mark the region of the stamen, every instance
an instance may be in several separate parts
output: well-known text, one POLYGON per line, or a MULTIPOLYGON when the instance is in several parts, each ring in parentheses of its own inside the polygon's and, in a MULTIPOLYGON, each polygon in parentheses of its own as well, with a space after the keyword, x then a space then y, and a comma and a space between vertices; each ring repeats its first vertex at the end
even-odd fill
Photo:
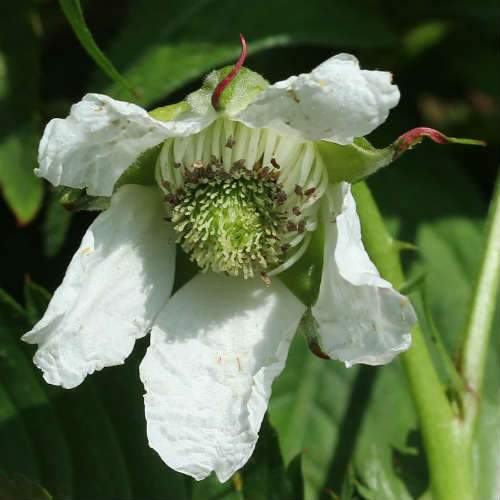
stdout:
POLYGON ((156 177, 163 191, 166 214, 177 234, 177 241, 190 258, 204 271, 223 273, 234 277, 249 278, 259 275, 263 280, 288 268, 301 257, 309 244, 311 231, 316 227, 318 200, 324 193, 329 178, 320 159, 311 159, 304 153, 307 145, 299 146, 293 140, 283 137, 269 139, 271 132, 265 129, 248 129, 243 125, 220 118, 211 126, 190 138, 172 138, 165 142, 157 164, 156 177), (227 148, 228 143, 238 144, 233 148, 227 148))
POLYGON ((247 43, 243 35, 240 32, 240 40, 242 47, 239 59, 238 60, 229 74, 218 84, 213 93, 211 101, 213 107, 216 111, 220 111, 220 97, 225 89, 237 75, 243 65, 247 55, 247 43))

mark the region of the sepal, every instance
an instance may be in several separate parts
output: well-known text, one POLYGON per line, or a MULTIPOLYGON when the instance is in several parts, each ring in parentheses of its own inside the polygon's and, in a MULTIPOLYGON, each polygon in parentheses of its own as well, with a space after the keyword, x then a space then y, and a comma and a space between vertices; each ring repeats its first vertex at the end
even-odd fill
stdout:
POLYGON ((85 189, 81 189, 65 187, 59 191, 61 191, 61 195, 59 201, 63 207, 72 212, 85 211, 102 211, 109 208, 111 198, 102 196, 97 197, 86 194, 85 189))
POLYGON ((404 153, 419 144, 427 137, 439 144, 456 144, 485 146, 486 142, 479 140, 449 137, 434 129, 426 127, 419 127, 409 131, 402 135, 390 145, 381 149, 375 148, 365 137, 355 138, 352 144, 342 145, 327 141, 316 141, 315 146, 327 169, 330 182, 334 183, 343 182, 355 183, 365 179, 382 168, 390 164, 404 153))
POLYGON ((392 162, 395 156, 395 149, 392 145, 382 149, 378 149, 373 146, 365 138, 361 137, 355 139, 352 144, 346 145, 341 145, 327 141, 319 141, 315 143, 316 150, 327 168, 330 182, 335 183, 344 181, 352 183, 359 182, 392 162))
POLYGON ((331 359, 323 350, 321 346, 321 341, 318 326, 316 321, 312 314, 311 309, 307 309, 303 316, 301 320, 300 327, 300 331, 304 334, 309 348, 312 353, 316 356, 322 359, 327 360, 331 359))
MULTIPOLYGON (((269 82, 259 74, 245 67, 242 67, 237 74, 224 89, 220 95, 218 101, 218 111, 231 118, 244 109, 255 100, 257 96, 269 86, 269 82)), ((233 66, 226 66, 207 75, 201 88, 188 96, 187 101, 193 110, 198 112, 202 112, 209 107, 212 108, 212 97, 216 88, 232 71, 233 66)))

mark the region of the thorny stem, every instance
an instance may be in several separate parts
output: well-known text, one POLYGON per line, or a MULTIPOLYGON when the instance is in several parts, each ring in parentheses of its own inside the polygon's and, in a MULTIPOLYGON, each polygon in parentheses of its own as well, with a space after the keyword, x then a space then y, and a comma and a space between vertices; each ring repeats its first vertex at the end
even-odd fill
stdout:
POLYGON ((485 239, 479 273, 472 301, 465 333, 465 341, 463 351, 462 371, 468 391, 464 397, 465 415, 465 429, 466 439, 471 443, 477 418, 484 379, 487 354, 499 289, 500 281, 500 173, 499 173, 486 224, 485 239))
POLYGON ((242 49, 238 60, 229 74, 218 84, 213 93, 211 100, 213 108, 217 111, 221 110, 220 109, 220 97, 225 89, 237 75, 243 65, 247 55, 247 43, 243 35, 240 32, 240 38, 242 49))
MULTIPOLYGON (((411 349, 401 357, 402 359, 420 421, 431 478, 431 486, 434 500, 475 500, 472 475, 471 458, 468 447, 461 435, 461 424, 454 414, 446 395, 446 390, 439 378, 420 328, 417 324, 412 330, 413 340, 411 349)), ((388 233, 378 208, 366 184, 360 183, 353 188, 361 221, 364 244, 370 256, 383 276, 397 288, 405 282, 400 260, 398 246, 388 233)))

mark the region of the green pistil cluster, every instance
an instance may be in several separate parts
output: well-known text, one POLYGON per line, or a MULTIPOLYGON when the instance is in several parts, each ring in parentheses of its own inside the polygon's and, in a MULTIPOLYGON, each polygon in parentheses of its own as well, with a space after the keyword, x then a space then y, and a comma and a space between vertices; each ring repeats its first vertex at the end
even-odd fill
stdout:
POLYGON ((282 254, 287 251, 287 246, 282 244, 281 236, 288 231, 286 211, 281 208, 287 198, 277 181, 279 172, 257 165, 251 170, 246 168, 243 159, 234 163, 228 173, 214 157, 208 166, 199 161, 184 170, 184 187, 167 195, 165 199, 170 208, 171 219, 175 229, 179 233, 178 241, 200 268, 207 271, 222 272, 232 276, 252 277, 258 274, 264 274, 269 267, 280 263, 282 254))

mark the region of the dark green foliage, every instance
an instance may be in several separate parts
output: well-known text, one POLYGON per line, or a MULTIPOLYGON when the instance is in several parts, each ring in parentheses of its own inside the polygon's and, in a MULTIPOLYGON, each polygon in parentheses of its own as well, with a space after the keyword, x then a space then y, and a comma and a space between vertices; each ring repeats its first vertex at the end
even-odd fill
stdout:
MULTIPOLYGON (((404 254, 409 287, 417 307, 424 287, 430 312, 452 358, 457 353, 481 249, 482 226, 498 161, 498 125, 500 114, 497 33, 500 9, 495 2, 422 1, 408 8, 399 2, 320 0, 315 2, 194 0, 182 3, 162 0, 87 1, 82 4, 92 37, 85 26, 79 2, 61 0, 61 5, 87 51, 108 74, 103 74, 79 45, 57 2, 3 1, 0 22, 0 186, 4 200, 0 224, 0 499, 153 500, 286 500, 314 499, 417 500, 428 490, 428 471, 421 445, 418 423, 402 366, 398 361, 381 368, 351 368, 314 357, 299 334, 293 343, 285 371, 275 383, 270 408, 254 456, 235 478, 222 485, 212 477, 198 483, 167 468, 147 443, 139 365, 149 341, 142 339, 125 365, 102 371, 71 392, 48 386, 31 362, 34 349, 19 340, 44 312, 51 292, 55 289, 92 216, 79 213, 72 217, 55 203, 59 191, 51 191, 43 206, 43 184, 32 173, 43 125, 52 117, 67 115, 70 104, 92 90, 150 107, 176 102, 198 86, 206 72, 231 62, 239 53, 238 32, 244 32, 251 46, 247 65, 272 82, 310 69, 336 51, 354 52, 365 67, 391 70, 402 93, 402 102, 370 139, 376 146, 385 146, 407 129, 424 124, 442 129, 448 135, 486 139, 489 147, 482 150, 426 144, 368 181, 395 237, 415 244, 418 250, 404 254)), ((496 337, 489 358, 475 454, 480 475, 480 500, 495 500, 500 452, 500 362, 496 337)), ((179 252, 179 269, 192 270, 179 252)), ((420 314, 422 325, 432 339, 424 313, 420 314)), ((178 274, 176 288, 187 279, 178 274)))

